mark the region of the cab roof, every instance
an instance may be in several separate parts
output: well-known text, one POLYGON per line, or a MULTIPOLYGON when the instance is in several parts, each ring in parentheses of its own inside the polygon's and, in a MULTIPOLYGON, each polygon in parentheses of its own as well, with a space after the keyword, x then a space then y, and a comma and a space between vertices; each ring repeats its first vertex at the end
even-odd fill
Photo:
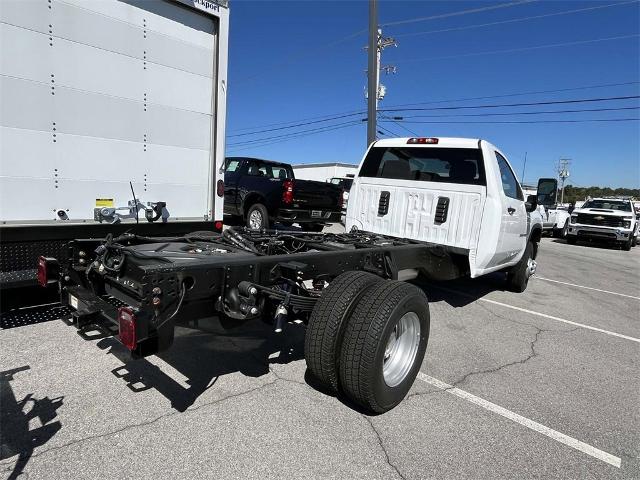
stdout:
POLYGON ((475 149, 479 148, 479 143, 482 139, 474 138, 446 137, 426 137, 429 138, 437 138, 438 142, 437 144, 408 144, 409 138, 419 138, 417 137, 404 137, 400 138, 391 138, 381 139, 375 142, 373 146, 378 147, 404 147, 408 145, 412 147, 437 148, 471 148, 475 149))

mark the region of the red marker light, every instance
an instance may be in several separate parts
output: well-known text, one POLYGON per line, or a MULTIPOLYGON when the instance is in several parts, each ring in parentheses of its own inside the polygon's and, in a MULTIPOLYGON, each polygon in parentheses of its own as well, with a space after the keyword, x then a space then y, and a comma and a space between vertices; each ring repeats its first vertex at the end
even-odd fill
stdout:
POLYGON ((44 287, 48 284, 46 260, 45 257, 40 256, 38 259, 37 270, 37 280, 40 286, 44 287))
POLYGON ((49 284, 57 282, 60 270, 58 261, 54 258, 41 256, 38 258, 37 269, 37 281, 40 286, 45 287, 49 284))
POLYGON ((437 138, 429 137, 431 138, 419 137, 415 137, 413 138, 409 138, 407 142, 407 144, 438 144, 439 139, 437 138))
POLYGON ((283 189, 282 202, 287 205, 293 203, 293 198, 294 180, 288 179, 283 181, 283 189))
POLYGON ((223 228, 223 222, 221 221, 216 221, 214 224, 214 226, 215 230, 221 232, 223 228))
POLYGON ((129 307, 120 307, 118 310, 119 338, 121 343, 130 350, 134 350, 136 347, 136 320, 134 311, 129 307))

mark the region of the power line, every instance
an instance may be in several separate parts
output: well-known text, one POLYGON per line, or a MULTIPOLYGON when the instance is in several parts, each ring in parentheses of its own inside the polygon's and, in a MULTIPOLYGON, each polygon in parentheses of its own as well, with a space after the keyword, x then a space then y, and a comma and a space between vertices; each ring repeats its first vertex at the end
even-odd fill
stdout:
POLYGON ((419 134, 415 132, 398 122, 394 120, 391 121, 406 131, 414 136, 419 136, 419 134))
POLYGON ((359 36, 367 32, 367 29, 359 30, 339 39, 317 46, 298 50, 289 55, 283 60, 277 63, 271 64, 265 67, 259 68, 260 72, 234 81, 234 84, 247 82, 259 77, 264 77, 265 70, 271 70, 296 63, 298 61, 308 59, 310 53, 315 53, 325 49, 334 47, 359 36))
POLYGON ((274 128, 259 130, 247 133, 242 133, 230 135, 227 135, 227 138, 242 136, 246 136, 275 131, 282 130, 315 124, 350 117, 358 115, 363 115, 364 111, 330 117, 322 120, 318 120, 300 123, 295 124, 291 125, 274 128))
POLYGON ((397 60, 396 63, 406 63, 426 61, 470 57, 477 56, 519 52, 526 51, 567 46, 588 44, 600 42, 618 40, 639 37, 640 34, 629 34, 631 35, 626 35, 585 40, 542 45, 500 50, 496 50, 463 54, 452 55, 415 59, 411 59, 397 60))
POLYGON ((439 19, 450 18, 452 17, 478 13, 521 5, 538 1, 536 0, 520 0, 522 1, 517 1, 472 9, 462 11, 452 12, 432 16, 420 17, 410 19, 394 21, 381 24, 380 26, 388 26, 401 25, 418 22, 439 19))
POLYGON ((400 136, 393 132, 389 129, 381 125, 378 125, 378 129, 379 128, 384 131, 383 132, 392 137, 398 137, 400 136))
POLYGON ((526 92, 505 94, 486 96, 461 98, 455 99, 449 99, 434 101, 400 104, 389 106, 394 108, 399 107, 417 105, 429 105, 445 103, 450 103, 473 100, 480 100, 500 98, 529 95, 533 95, 549 93, 556 93, 581 90, 614 87, 621 86, 636 85, 640 84, 639 80, 630 82, 614 83, 592 85, 568 88, 547 90, 530 91, 526 92))
POLYGON ((263 141, 262 142, 258 141, 247 145, 242 146, 230 147, 230 151, 235 151, 244 150, 252 148, 262 147, 285 142, 296 138, 309 136, 323 133, 335 130, 343 129, 362 124, 360 122, 355 122, 349 125, 333 127, 329 127, 317 130, 313 132, 301 134, 292 134, 283 138, 279 139, 263 141))
POLYGON ((632 96, 605 97, 597 98, 545 101, 520 103, 481 105, 464 106, 464 105, 457 106, 421 108, 396 108, 378 109, 379 112, 412 111, 448 110, 471 109, 494 108, 521 106, 530 106, 543 105, 562 104, 583 103, 635 99, 640 98, 637 94, 632 96))
POLYGON ((457 117, 502 116, 525 115, 556 114, 598 112, 615 111, 636 110, 640 109, 640 107, 624 107, 604 108, 569 110, 549 110, 529 112, 508 112, 486 113, 465 114, 423 115, 410 115, 399 117, 380 117, 389 120, 405 120, 408 118, 436 118, 457 117))
MULTIPOLYGON (((624 86, 636 85, 640 84, 639 80, 630 82, 608 83, 604 84, 588 85, 568 88, 519 92, 506 94, 459 98, 420 102, 402 104, 390 105, 389 108, 397 108, 406 106, 421 105, 433 105, 445 103, 452 103, 475 100, 482 100, 520 96, 573 91, 624 86)), ((333 114, 329 114, 282 122, 273 123, 250 127, 244 127, 233 131, 242 132, 248 130, 261 129, 266 129, 270 127, 284 126, 283 129, 292 128, 305 125, 317 119, 321 119, 318 123, 350 116, 365 114, 364 110, 354 110, 346 112, 340 112, 333 114)), ((255 133, 264 133, 266 130, 260 130, 241 134, 227 135, 227 138, 244 135, 251 135, 255 133)))
POLYGON ((287 133, 287 134, 271 136, 258 139, 255 139, 234 143, 229 144, 226 146, 231 147, 266 141, 274 139, 288 138, 294 136, 300 136, 301 134, 319 132, 323 130, 335 129, 337 127, 359 124, 363 123, 360 120, 356 121, 351 121, 340 123, 324 127, 311 129, 303 130, 296 132, 287 133))
POLYGON ((258 129, 277 126, 288 125, 297 122, 304 122, 313 120, 318 119, 323 119, 343 115, 354 114, 358 114, 367 113, 362 110, 357 110, 359 111, 352 110, 352 111, 329 114, 288 121, 283 122, 279 122, 249 127, 245 127, 233 130, 233 131, 240 132, 245 130, 249 130, 258 129))
POLYGON ((560 123, 577 123, 600 122, 617 122, 640 121, 640 118, 615 118, 613 119, 587 119, 565 120, 533 120, 511 121, 434 121, 420 121, 400 120, 403 122, 414 124, 515 124, 560 123))
POLYGON ((545 18, 576 13, 589 11, 638 3, 638 0, 629 0, 627 1, 619 2, 605 5, 601 5, 552 13, 538 15, 485 23, 435 30, 417 32, 401 33, 394 36, 398 37, 405 37, 441 33, 465 30, 512 23, 520 22, 529 20, 545 18))

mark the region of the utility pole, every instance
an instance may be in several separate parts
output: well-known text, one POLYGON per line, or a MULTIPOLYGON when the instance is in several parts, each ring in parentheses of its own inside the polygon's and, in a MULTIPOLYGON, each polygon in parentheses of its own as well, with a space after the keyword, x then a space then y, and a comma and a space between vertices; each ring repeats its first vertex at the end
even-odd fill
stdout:
POLYGON ((564 196, 564 191, 565 181, 570 175, 568 168, 569 164, 571 163, 571 159, 565 158, 561 158, 558 163, 557 171, 559 180, 561 181, 561 195, 560 204, 565 203, 563 202, 564 196))
POLYGON ((527 152, 525 152, 523 169, 522 171, 521 180, 521 184, 524 184, 524 178, 526 169, 527 157, 527 152))
POLYGON ((367 73, 368 83, 366 92, 367 104, 367 147, 376 140, 377 126, 377 111, 378 101, 383 99, 386 93, 386 89, 384 85, 380 84, 380 72, 381 70, 388 74, 396 72, 396 66, 387 65, 381 66, 381 53, 384 48, 391 46, 397 46, 395 39, 382 37, 382 32, 377 23, 377 0, 369 0, 369 40, 367 49, 368 53, 368 68, 367 73))
POLYGON ((377 108, 378 86, 377 82, 378 74, 378 37, 377 4, 377 0, 369 0, 369 30, 368 53, 368 80, 367 99, 368 103, 367 114, 367 149, 376 139, 376 134, 377 128, 376 124, 377 114, 377 108))

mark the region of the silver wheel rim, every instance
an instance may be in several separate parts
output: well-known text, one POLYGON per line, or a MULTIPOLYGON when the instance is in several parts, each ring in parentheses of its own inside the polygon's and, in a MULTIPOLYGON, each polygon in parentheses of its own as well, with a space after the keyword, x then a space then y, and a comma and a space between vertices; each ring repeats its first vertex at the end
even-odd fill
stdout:
POLYGON ((263 218, 261 212, 258 210, 254 210, 250 213, 249 218, 249 225, 251 229, 260 229, 262 228, 263 218))
POLYGON ((402 316, 395 326, 391 333, 386 346, 383 359, 383 375, 385 383, 390 387, 394 387, 400 384, 404 380, 414 364, 420 342, 420 321, 417 314, 413 312, 408 312, 402 316))
POLYGON ((527 267, 526 272, 527 278, 528 278, 534 275, 536 271, 537 266, 537 262, 533 259, 529 258, 527 262, 527 267))

